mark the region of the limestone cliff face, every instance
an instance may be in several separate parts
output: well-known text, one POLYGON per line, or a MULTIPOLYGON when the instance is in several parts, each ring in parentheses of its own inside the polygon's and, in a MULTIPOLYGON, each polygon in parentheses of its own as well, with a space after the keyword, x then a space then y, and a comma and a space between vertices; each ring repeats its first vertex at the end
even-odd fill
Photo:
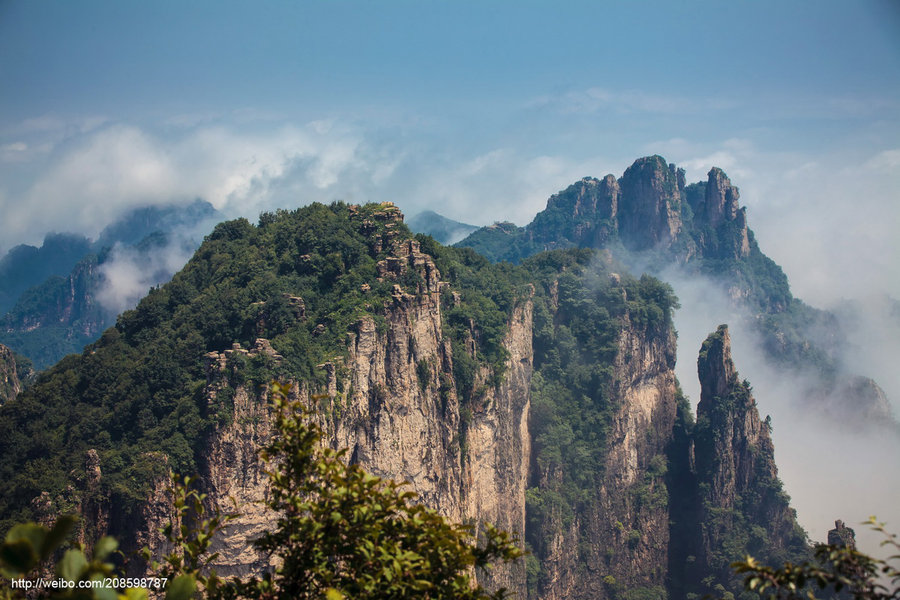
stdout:
POLYGON ((616 230, 619 207, 620 187, 614 175, 608 175, 601 179, 586 177, 551 197, 548 201, 546 210, 538 214, 535 219, 526 229, 526 236, 535 247, 546 250, 565 246, 588 247, 602 247, 616 230))
MULTIPOLYGON (((532 303, 525 301, 514 309, 504 344, 509 353, 504 380, 499 387, 488 386, 486 396, 466 429, 462 477, 463 518, 482 523, 491 523, 525 540, 525 496, 530 465, 531 441, 528 425, 530 406, 530 390, 533 365, 532 336, 532 303)), ((505 587, 525 598, 525 562, 519 561, 510 565, 499 566, 484 576, 484 584, 489 588, 505 587)))
MULTIPOLYGON (((625 591, 641 588, 662 590, 666 584, 666 557, 669 545, 668 495, 665 482, 666 448, 670 441, 676 413, 675 336, 672 330, 650 332, 634 326, 627 317, 618 338, 615 365, 613 400, 617 407, 610 428, 607 456, 600 485, 567 527, 561 519, 545 524, 549 539, 543 564, 546 582, 536 597, 552 600, 567 598, 611 598, 625 591)), ((554 478, 554 473, 545 473, 544 479, 554 478)))
POLYGON ((241 516, 226 527, 216 541, 214 550, 221 554, 215 568, 225 576, 243 576, 260 571, 269 564, 266 558, 252 547, 252 541, 258 538, 274 521, 275 517, 260 501, 267 497, 268 484, 258 452, 270 440, 271 430, 266 390, 256 390, 252 385, 237 384, 242 366, 239 357, 259 356, 258 350, 252 353, 239 347, 220 353, 210 353, 207 357, 207 378, 206 396, 210 406, 225 417, 227 424, 221 425, 210 439, 202 474, 205 491, 211 504, 226 512, 239 511, 241 516))
POLYGON ((51 279, 42 286, 33 290, 36 299, 29 299, 33 306, 28 310, 20 310, 18 305, 12 309, 5 319, 5 328, 7 332, 29 332, 44 326, 61 325, 72 328, 72 335, 93 337, 99 334, 101 323, 107 317, 94 299, 94 293, 99 281, 96 257, 90 256, 77 264, 68 277, 51 279))
POLYGON ((9 401, 14 400, 21 390, 21 383, 18 376, 16 363, 12 351, 6 346, 0 345, 0 404, 9 401))
POLYGON ((101 282, 101 276, 96 255, 88 255, 75 266, 67 277, 51 277, 40 285, 26 291, 8 313, 0 319, 0 339, 30 359, 39 370, 50 366, 66 354, 79 352, 114 321, 114 315, 102 307, 96 299, 96 292, 101 282))
MULTIPOLYGON (((806 549, 805 542, 779 481, 769 423, 761 420, 748 382, 740 381, 731 356, 730 336, 726 325, 722 325, 703 343, 698 360, 698 373, 701 383, 701 397, 697 410, 697 424, 693 434, 692 456, 695 481, 693 511, 674 516, 676 520, 691 523, 688 528, 697 532, 690 554, 696 558, 693 564, 684 564, 685 570, 713 574, 725 583, 732 575, 728 566, 741 552, 785 558, 806 549)), ((691 493, 682 487, 682 494, 691 493)))
POLYGON ((639 159, 626 170, 620 182, 621 190, 621 198, 618 205, 619 237, 629 250, 645 250, 668 247, 675 240, 682 228, 680 209, 683 184, 683 179, 679 177, 674 166, 668 167, 660 155, 639 159))
POLYGON ((698 361, 698 372, 701 384, 701 398, 697 408, 698 420, 708 422, 709 435, 698 438, 695 452, 698 458, 698 470, 703 480, 709 483, 709 500, 713 506, 729 509, 735 506, 736 499, 754 485, 759 475, 777 475, 773 456, 774 450, 768 427, 761 421, 755 402, 746 384, 738 381, 738 375, 731 357, 730 336, 726 325, 721 327, 704 342, 698 361))
POLYGON ((700 195, 688 195, 690 205, 694 214, 694 236, 702 254, 711 258, 733 259, 737 260, 747 258, 750 254, 750 236, 747 224, 746 209, 739 206, 740 195, 738 188, 732 185, 730 180, 720 168, 714 167, 709 171, 704 193, 700 195))
MULTIPOLYGON (((335 448, 348 448, 348 458, 373 474, 409 483, 422 501, 455 521, 489 522, 523 536, 525 525, 525 494, 530 446, 528 430, 529 394, 532 364, 531 302, 525 298, 513 311, 504 344, 509 353, 504 380, 498 387, 489 386, 477 406, 467 406, 462 420, 460 402, 451 377, 453 357, 450 341, 442 333, 441 292, 448 288, 430 257, 422 253, 414 239, 393 243, 391 256, 377 266, 379 274, 387 280, 399 280, 409 270, 417 272, 422 282, 417 289, 404 289, 398 284, 384 312, 385 326, 379 326, 371 317, 362 318, 348 335, 348 354, 320 366, 327 380, 323 389, 312 389, 306 381, 294 386, 295 395, 308 403, 315 392, 319 422, 326 433, 326 442, 335 448)), ((236 349, 209 354, 207 394, 211 408, 234 413, 211 437, 203 476, 211 501, 227 509, 232 498, 240 504, 242 516, 230 524, 216 549, 223 553, 215 567, 225 575, 244 575, 266 566, 264 557, 258 555, 249 544, 276 518, 257 503, 267 495, 267 484, 256 452, 272 435, 263 391, 253 390, 237 382, 236 357, 268 354, 268 360, 279 360, 264 340, 258 340, 254 350, 236 349)), ((481 582, 489 586, 505 586, 525 594, 524 564, 497 567, 481 582)), ((478 377, 485 383, 491 375, 483 370, 478 377)))

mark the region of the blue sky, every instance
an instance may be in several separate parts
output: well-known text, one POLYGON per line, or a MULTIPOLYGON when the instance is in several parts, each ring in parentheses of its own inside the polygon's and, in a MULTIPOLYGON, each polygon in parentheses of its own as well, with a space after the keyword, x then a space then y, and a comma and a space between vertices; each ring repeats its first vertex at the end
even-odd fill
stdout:
POLYGON ((228 214, 254 217, 260 210, 318 200, 395 201, 411 214, 427 207, 475 225, 504 219, 526 224, 552 194, 584 175, 620 174, 636 157, 657 153, 687 169, 690 180, 700 180, 714 163, 728 172, 750 209, 750 222, 767 251, 786 267, 797 290, 827 302, 836 300, 831 283, 836 276, 850 277, 857 287, 873 289, 886 271, 900 283, 898 247, 892 225, 900 220, 900 9, 895 1, 739 2, 640 1, 634 2, 437 1, 357 2, 128 2, 0 0, 0 233, 0 252, 19 242, 37 242, 47 230, 78 230, 93 235, 109 220, 132 205, 206 198, 228 214), (878 268, 859 271, 859 253, 878 268), (805 238, 804 252, 797 252, 794 236, 805 238), (836 246, 835 235, 851 236, 836 246))

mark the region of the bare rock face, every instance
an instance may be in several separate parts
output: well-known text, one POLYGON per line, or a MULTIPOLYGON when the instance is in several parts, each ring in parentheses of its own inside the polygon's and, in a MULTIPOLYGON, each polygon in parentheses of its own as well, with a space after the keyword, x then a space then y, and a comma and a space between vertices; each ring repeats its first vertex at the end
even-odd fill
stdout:
MULTIPOLYGON (((466 430, 466 448, 463 454, 462 489, 463 519, 472 519, 478 523, 490 523, 523 539, 525 535, 525 493, 528 481, 531 441, 528 426, 530 407, 530 389, 533 366, 532 333, 532 302, 525 301, 514 309, 504 344, 510 355, 507 361, 505 379, 497 389, 490 385, 479 410, 475 411, 466 430)), ((521 560, 509 565, 499 565, 479 579, 481 584, 492 589, 503 587, 517 592, 520 598, 525 596, 525 562, 521 560)))
MULTIPOLYGON (((325 443, 335 448, 348 448, 348 459, 375 475, 407 482, 420 500, 455 521, 488 522, 524 537, 525 521, 525 491, 531 444, 527 428, 533 352, 531 302, 525 299, 513 312, 504 344, 509 353, 505 379, 499 387, 490 386, 478 407, 470 407, 466 422, 461 421, 460 401, 452 379, 441 374, 452 373, 453 356, 450 342, 442 333, 441 292, 447 287, 430 256, 421 252, 415 239, 392 243, 392 255, 377 265, 377 273, 386 280, 400 280, 407 271, 414 271, 422 277, 417 289, 406 290, 397 284, 383 314, 387 327, 378 327, 371 317, 362 318, 348 335, 348 356, 320 365, 326 376, 325 399, 318 399, 318 422, 326 434, 325 443)), ((214 549, 222 553, 215 566, 219 574, 243 576, 267 567, 267 559, 252 548, 250 543, 277 518, 259 502, 268 495, 267 481, 256 453, 272 435, 265 394, 241 385, 229 387, 237 354, 278 359, 268 342, 258 339, 252 351, 239 348, 207 355, 207 397, 211 410, 222 410, 228 417, 211 438, 203 475, 210 501, 228 511, 236 500, 242 515, 228 526, 214 549)), ((490 587, 504 586, 525 596, 524 564, 499 565, 479 582, 490 587)), ((309 403, 313 392, 302 383, 293 387, 294 396, 309 403)), ((491 374, 482 371, 478 376, 485 383, 491 374)))
POLYGON ((549 198, 546 211, 538 214, 526 230, 526 236, 540 248, 549 249, 571 245, 579 247, 602 247, 616 229, 620 191, 619 184, 613 175, 608 175, 601 179, 586 177, 549 198))
POLYGON ((680 179, 673 165, 671 169, 659 155, 636 160, 625 172, 620 182, 621 194, 618 205, 619 236, 625 246, 632 250, 646 250, 662 247, 668 247, 676 238, 682 228, 680 205, 682 198, 683 177, 680 179))
POLYGON ((350 335, 346 374, 334 383, 335 391, 342 390, 332 401, 341 409, 332 412, 325 425, 332 434, 335 447, 349 449, 351 458, 373 474, 409 482, 425 504, 439 508, 446 516, 458 519, 462 513, 460 502, 454 493, 460 487, 461 473, 459 450, 459 401, 452 386, 441 393, 439 373, 453 365, 449 342, 442 335, 439 274, 430 257, 420 252, 417 241, 407 240, 394 246, 393 255, 377 266, 378 274, 389 280, 399 280, 409 269, 418 272, 423 281, 419 290, 406 290, 396 284, 385 313, 386 329, 380 334, 373 319, 365 318, 357 323, 356 332, 350 335))
POLYGON ((21 390, 21 383, 18 376, 16 363, 12 351, 6 346, 0 345, 0 405, 8 401, 14 400, 21 390))
POLYGON ((698 359, 698 373, 701 385, 701 396, 699 410, 701 414, 710 411, 717 398, 725 398, 732 386, 737 383, 737 373, 731 355, 731 340, 727 325, 721 325, 713 335, 712 333, 702 345, 698 359))
POLYGON ((268 341, 261 338, 256 341, 254 349, 249 351, 238 346, 221 353, 212 352, 207 355, 207 384, 205 392, 209 408, 222 416, 224 421, 210 439, 202 474, 209 503, 225 512, 239 511, 242 516, 228 524, 214 542, 214 551, 221 553, 214 567, 224 576, 245 576, 268 567, 268 559, 253 548, 252 541, 259 537, 277 518, 261 502, 268 494, 268 481, 258 454, 259 450, 268 443, 272 432, 266 390, 256 390, 253 386, 243 385, 230 386, 229 378, 238 374, 244 357, 266 356, 274 360, 275 355, 268 341))
POLYGON ((704 195, 691 205, 694 215, 694 231, 701 251, 704 255, 712 258, 735 259, 747 258, 750 254, 750 236, 747 224, 746 209, 739 206, 740 195, 738 188, 732 185, 730 180, 721 168, 714 167, 709 171, 704 195))
POLYGON ((867 377, 858 376, 850 377, 843 381, 833 395, 829 398, 830 402, 826 409, 840 415, 842 419, 856 421, 862 423, 894 423, 895 419, 890 402, 882 389, 875 381, 867 377), (852 409, 848 411, 846 398, 853 398, 852 409))
MULTIPOLYGON (((174 551, 174 546, 163 534, 161 530, 170 524, 176 529, 183 524, 172 503, 172 499, 169 489, 171 485, 168 475, 168 457, 160 452, 149 452, 144 455, 145 460, 157 463, 157 476, 152 479, 146 503, 137 517, 143 525, 138 531, 131 545, 123 544, 122 548, 126 555, 137 555, 142 548, 147 548, 156 561, 160 559, 174 551)), ((129 567, 129 576, 145 575, 145 571, 139 567, 136 560, 129 567)))
POLYGON ((709 172, 705 200, 705 217, 709 226, 716 228, 724 221, 731 221, 735 219, 739 210, 739 190, 731 184, 730 180, 720 168, 714 167, 709 172))

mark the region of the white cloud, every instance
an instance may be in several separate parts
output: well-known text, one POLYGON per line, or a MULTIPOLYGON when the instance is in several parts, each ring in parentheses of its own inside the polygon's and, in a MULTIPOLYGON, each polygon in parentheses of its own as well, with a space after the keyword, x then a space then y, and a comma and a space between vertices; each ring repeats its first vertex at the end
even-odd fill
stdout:
POLYGON ((0 161, 5 162, 18 162, 26 159, 26 154, 29 148, 26 143, 20 141, 6 144, 0 146, 0 161))
MULTIPOLYGON (((900 493, 900 474, 893 468, 894 458, 900 454, 900 437, 894 432, 873 427, 862 431, 852 423, 839 422, 802 402, 816 382, 795 374, 790 377, 775 368, 760 347, 757 334, 733 307, 719 286, 707 280, 671 269, 662 275, 673 285, 682 307, 674 314, 678 335, 678 357, 676 372, 683 389, 696 409, 700 388, 697 373, 697 357, 702 341, 722 323, 729 324, 734 361, 741 377, 751 383, 761 416, 772 415, 778 472, 798 512, 799 521, 814 540, 825 541, 825 535, 834 519, 842 519, 852 526, 874 514, 895 524, 900 517, 896 499, 900 493)), ((893 374, 898 341, 884 334, 867 338, 865 357, 884 352, 884 360, 861 365, 859 360, 850 367, 865 366, 864 373, 895 388, 896 380, 893 374)), ((858 340, 884 317, 882 313, 862 311, 860 315, 858 340)), ((863 528, 856 527, 857 535, 865 552, 878 552, 878 540, 863 528)), ((857 348, 846 348, 847 359, 853 359, 857 348)), ((890 332, 898 329, 896 320, 890 332)))
POLYGON ((193 253, 194 245, 184 238, 176 237, 171 243, 147 253, 141 253, 134 249, 117 245, 111 251, 107 259, 99 268, 102 279, 102 283, 96 294, 97 300, 110 314, 119 314, 125 310, 133 308, 152 286, 168 281, 187 261, 193 253))
POLYGON ((900 149, 893 149, 889 150, 886 150, 879 153, 866 162, 864 166, 869 169, 876 170, 891 170, 900 169, 900 149))
MULTIPOLYGON (((133 206, 204 198, 227 214, 254 217, 260 210, 272 208, 283 201, 295 205, 315 200, 329 201, 376 175, 382 180, 390 176, 396 166, 368 163, 360 157, 361 139, 358 133, 334 123, 317 122, 306 127, 282 126, 260 131, 246 131, 224 126, 187 127, 176 136, 163 136, 132 125, 116 124, 67 138, 64 143, 56 143, 47 164, 23 193, 24 201, 0 203, 4 217, 0 233, 5 240, 22 241, 31 231, 67 230, 95 235, 105 224, 133 206), (292 198, 279 197, 276 191, 292 190, 292 198)), ((2 148, 5 153, 28 149, 24 142, 14 142, 2 148)), ((32 126, 58 126, 50 121, 32 126)))

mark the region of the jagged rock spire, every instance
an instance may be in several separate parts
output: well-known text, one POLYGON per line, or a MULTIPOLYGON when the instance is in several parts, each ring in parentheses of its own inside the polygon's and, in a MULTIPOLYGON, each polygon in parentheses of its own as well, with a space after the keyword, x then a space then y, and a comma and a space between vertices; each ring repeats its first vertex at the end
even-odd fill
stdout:
POLYGON ((701 404, 709 404, 716 397, 724 397, 732 385, 736 383, 737 373, 731 355, 731 340, 727 325, 723 324, 718 327, 716 332, 709 335, 702 345, 698 359, 698 374, 701 385, 701 404))
POLYGON ((682 222, 679 208, 682 192, 679 182, 683 182, 683 178, 679 178, 674 165, 668 165, 660 155, 638 159, 625 172, 621 180, 621 199, 619 203, 619 233, 622 240, 631 250, 644 250, 671 244, 682 229, 682 222))
MULTIPOLYGON (((702 573, 712 573, 719 582, 727 586, 732 579, 731 562, 743 558, 742 554, 804 556, 806 540, 796 521, 778 477, 770 428, 767 421, 761 421, 749 382, 741 381, 731 356, 731 339, 727 325, 720 325, 703 343, 697 363, 701 386, 700 401, 697 407, 697 423, 691 435, 691 443, 684 461, 692 467, 692 477, 685 477, 675 484, 676 493, 674 518, 687 540, 682 552, 695 557, 695 561, 683 562, 676 556, 671 563, 673 581, 699 579, 702 573), (677 493, 688 494, 679 499, 677 493)), ((695 591, 706 593, 712 590, 711 586, 695 591)))
POLYGON ((828 532, 827 541, 828 545, 837 546, 848 547, 852 549, 856 549, 855 536, 855 531, 851 528, 845 526, 843 521, 839 519, 835 521, 835 528, 828 532))

